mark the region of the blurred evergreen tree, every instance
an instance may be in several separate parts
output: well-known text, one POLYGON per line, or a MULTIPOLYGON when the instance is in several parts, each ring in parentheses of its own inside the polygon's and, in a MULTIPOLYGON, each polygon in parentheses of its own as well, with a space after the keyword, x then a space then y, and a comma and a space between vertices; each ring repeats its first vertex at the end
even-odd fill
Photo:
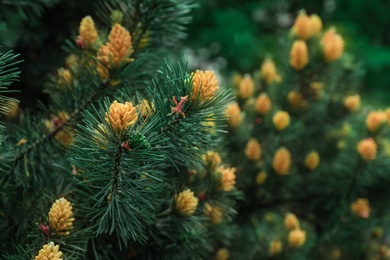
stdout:
POLYGON ((315 12, 322 17, 324 22, 329 26, 336 25, 339 31, 343 33, 346 40, 346 45, 352 54, 365 63, 367 73, 364 78, 363 93, 376 103, 390 103, 390 57, 390 22, 388 12, 390 5, 388 1, 377 0, 371 1, 327 0, 315 1, 295 0, 291 1, 285 0, 269 0, 257 1, 251 0, 239 1, 201 0, 201 8, 195 11, 194 20, 190 27, 190 34, 186 42, 189 47, 203 50, 197 54, 201 59, 217 61, 225 73, 234 70, 245 73, 258 69, 259 61, 265 58, 266 53, 273 53, 275 62, 281 62, 283 58, 279 54, 278 50, 281 46, 278 41, 281 32, 291 26, 294 16, 299 10, 304 9, 310 14, 315 12))

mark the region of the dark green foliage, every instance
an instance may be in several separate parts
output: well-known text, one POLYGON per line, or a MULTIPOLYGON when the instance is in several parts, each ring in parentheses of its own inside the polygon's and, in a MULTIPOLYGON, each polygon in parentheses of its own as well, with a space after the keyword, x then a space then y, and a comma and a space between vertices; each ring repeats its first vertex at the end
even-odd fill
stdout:
POLYGON ((223 184, 221 171, 205 163, 203 155, 218 148, 219 135, 223 132, 224 107, 231 98, 230 91, 222 88, 207 100, 201 99, 200 93, 194 93, 192 78, 185 65, 167 63, 156 72, 165 59, 161 58, 185 36, 185 24, 189 22, 189 12, 194 6, 192 1, 114 1, 98 2, 98 15, 106 25, 102 30, 96 21, 100 38, 90 47, 77 46, 72 39, 67 42, 66 50, 75 57, 76 63, 67 65, 60 70, 57 77, 51 76, 44 89, 50 96, 50 105, 41 105, 42 112, 26 112, 21 115, 19 124, 7 124, 7 139, 0 146, 9 156, 0 161, 1 187, 1 229, 2 255, 10 259, 35 257, 43 245, 52 242, 59 247, 65 259, 126 259, 132 256, 141 259, 203 259, 211 257, 219 247, 227 246, 232 238, 232 230, 227 228, 236 212, 232 207, 240 193, 232 187, 227 191, 218 188, 223 184), (108 65, 96 58, 99 47, 106 42, 109 31, 114 21, 122 24, 131 33, 133 50, 130 57, 116 66, 108 65), (73 227, 67 235, 56 231, 56 227, 52 227, 49 211, 54 200, 63 198, 71 202, 74 220, 73 227), (134 125, 118 129, 110 115, 116 111, 109 109, 115 99, 121 102, 133 102, 138 119, 134 125), (197 201, 192 214, 185 214, 178 209, 176 204, 177 195, 186 190, 193 191, 193 199, 197 201), (211 223, 205 212, 208 202, 222 211, 217 223, 211 223), (107 70, 105 74, 100 73, 103 67, 107 70), (19 140, 26 140, 23 145, 19 140))

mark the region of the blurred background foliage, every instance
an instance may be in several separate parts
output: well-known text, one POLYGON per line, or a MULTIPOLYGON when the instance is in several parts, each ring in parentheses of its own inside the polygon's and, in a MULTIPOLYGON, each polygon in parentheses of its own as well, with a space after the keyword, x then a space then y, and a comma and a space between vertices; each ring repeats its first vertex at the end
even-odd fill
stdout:
MULTIPOLYGON (((345 38, 346 50, 354 55, 356 59, 362 61, 366 70, 363 86, 363 100, 374 106, 390 105, 390 1, 386 0, 318 0, 314 1, 302 0, 211 0, 201 0, 199 9, 195 11, 194 21, 191 25, 187 45, 196 50, 194 54, 202 59, 211 61, 225 73, 235 71, 242 73, 246 73, 259 69, 262 61, 269 53, 277 53, 281 47, 279 41, 282 32, 290 28, 298 11, 305 8, 309 15, 315 13, 322 18, 325 27, 336 26, 338 31, 345 38)), ((276 65, 282 56, 274 56, 276 65)))
MULTIPOLYGON (((335 26, 344 37, 347 51, 363 62, 366 70, 363 85, 363 101, 375 107, 390 105, 390 15, 390 0, 318 0, 314 1, 304 0, 199 0, 199 8, 194 11, 194 19, 189 28, 189 36, 185 43, 186 47, 182 48, 191 65, 217 68, 224 77, 233 72, 246 73, 260 68, 262 60, 270 53, 278 53, 280 34, 292 25, 294 17, 300 9, 306 9, 308 14, 317 13, 323 20, 325 27, 335 26)), ((56 75, 58 67, 63 65, 66 54, 59 46, 63 45, 66 39, 74 39, 76 34, 74 30, 83 16, 94 13, 93 7, 97 0, 0 0, 0 48, 7 50, 14 49, 25 61, 21 66, 21 81, 12 87, 23 90, 19 97, 22 107, 34 107, 37 99, 45 102, 46 98, 42 88, 48 74, 56 75)), ((282 57, 274 56, 276 65, 282 57)))

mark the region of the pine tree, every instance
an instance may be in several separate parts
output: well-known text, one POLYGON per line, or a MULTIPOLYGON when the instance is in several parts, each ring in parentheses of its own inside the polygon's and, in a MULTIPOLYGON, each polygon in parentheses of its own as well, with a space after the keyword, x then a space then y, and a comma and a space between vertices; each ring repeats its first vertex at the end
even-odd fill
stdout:
MULTIPOLYGON (((5 137, 0 146, 2 159, 0 163, 1 207, 0 236, 2 256, 11 259, 125 259, 133 257, 141 259, 203 259, 215 256, 226 256, 233 229, 230 222, 235 214, 234 201, 241 195, 235 188, 235 169, 223 164, 217 151, 219 136, 223 131, 224 107, 232 98, 230 92, 220 86, 213 71, 199 71, 188 73, 184 64, 164 61, 163 57, 185 36, 185 25, 190 21, 189 12, 194 6, 193 1, 150 0, 146 1, 112 1, 98 4, 98 15, 103 24, 98 24, 92 15, 82 19, 76 37, 67 42, 66 49, 69 54, 65 64, 44 88, 50 96, 50 103, 38 112, 28 111, 21 114, 19 124, 7 123, 5 137)), ((10 80, 16 76, 6 71, 10 80)))
POLYGON ((285 62, 275 65, 271 55, 263 61, 261 68, 252 75, 235 75, 232 84, 238 100, 229 105, 225 113, 229 118, 229 134, 226 140, 226 160, 237 168, 237 187, 245 192, 245 200, 239 205, 236 223, 241 229, 231 248, 233 259, 253 259, 372 259, 385 259, 389 252, 386 232, 389 213, 388 209, 389 197, 386 191, 390 180, 388 172, 390 165, 388 144, 390 119, 388 111, 373 111, 369 108, 361 108, 358 91, 363 71, 361 64, 344 51, 344 40, 335 28, 322 29, 322 20, 316 15, 308 15, 302 10, 297 17, 290 32, 282 42, 281 53, 285 62))

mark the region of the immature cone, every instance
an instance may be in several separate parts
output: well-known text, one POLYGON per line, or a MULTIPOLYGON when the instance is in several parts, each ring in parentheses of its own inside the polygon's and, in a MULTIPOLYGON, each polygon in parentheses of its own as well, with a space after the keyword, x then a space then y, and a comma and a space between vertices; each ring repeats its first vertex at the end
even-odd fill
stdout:
POLYGON ((363 198, 359 198, 351 205, 351 209, 353 213, 363 218, 368 218, 370 213, 370 209, 369 202, 367 199, 363 198))
POLYGON ((215 260, 228 260, 230 255, 228 249, 226 248, 220 248, 217 252, 215 258, 215 260))
POLYGON ((65 86, 69 87, 71 83, 72 77, 71 73, 69 69, 60 68, 57 72, 58 78, 57 83, 61 86, 65 86))
POLYGON ((76 67, 77 66, 79 61, 78 57, 74 54, 70 54, 72 55, 67 56, 65 60, 65 63, 67 67, 71 69, 76 67))
POLYGON ((109 113, 106 112, 106 114, 105 121, 112 126, 115 131, 120 132, 125 130, 130 127, 134 125, 138 119, 138 116, 136 111, 136 107, 133 106, 131 102, 125 102, 125 104, 119 103, 115 100, 110 106, 109 111, 109 113))
POLYGON ((366 125, 368 130, 373 133, 374 132, 375 132, 380 125, 385 122, 386 122, 386 114, 382 111, 373 111, 369 113, 366 118, 366 125))
POLYGON ((265 183, 267 177, 267 173, 265 171, 261 171, 263 172, 258 173, 256 177, 256 183, 257 185, 261 185, 265 183))
POLYGON ((255 139, 250 139, 247 144, 245 150, 245 154, 249 161, 255 161, 260 160, 262 151, 260 143, 255 139))
POLYGON ((295 214, 291 213, 287 213, 284 219, 284 224, 286 229, 289 230, 299 229, 300 224, 298 219, 295 214))
POLYGON ((273 117, 273 122, 277 130, 281 131, 287 128, 290 124, 290 117, 288 113, 289 112, 283 111, 278 111, 273 117))
POLYGON ((193 93, 191 97, 192 102, 193 100, 194 102, 199 94, 199 102, 203 102, 214 97, 215 93, 219 88, 218 84, 219 84, 217 79, 215 75, 214 76, 214 71, 206 71, 196 70, 196 71, 193 75, 192 81, 193 83, 193 93))
POLYGON ((290 53, 290 64, 294 69, 298 71, 302 69, 308 64, 309 60, 308 48, 305 42, 301 40, 296 40, 293 44, 290 53))
POLYGON ((192 215, 195 211, 197 207, 198 203, 198 198, 195 197, 193 192, 189 189, 187 189, 176 195, 175 199, 176 203, 176 210, 180 213, 184 215, 192 215))
POLYGON ((322 21, 320 17, 316 14, 314 14, 310 16, 311 23, 313 34, 313 35, 317 35, 321 32, 322 28, 322 21))
POLYGON ((87 48, 91 48, 97 39, 98 37, 98 33, 95 27, 94 21, 93 20, 91 16, 85 16, 81 21, 79 29, 79 37, 87 48))
POLYGON ((19 113, 19 102, 12 101, 8 101, 7 103, 6 101, 5 108, 7 109, 6 114, 5 113, 6 118, 11 119, 17 118, 17 117, 19 113))
POLYGON ((266 58, 262 64, 261 69, 261 73, 264 78, 266 83, 268 84, 272 82, 273 81, 280 81, 281 79, 280 75, 277 73, 275 64, 272 59, 266 58))
MULTIPOLYGON (((59 131, 57 131, 54 137, 57 141, 65 147, 69 147, 69 145, 73 143, 75 132, 74 128, 70 126, 65 126, 59 131)), ((45 120, 45 126, 48 131, 53 132, 57 130, 60 126, 70 120, 70 116, 65 112, 63 111, 59 111, 56 116, 52 116, 51 120, 45 120)))
POLYGON ((313 95, 317 98, 320 97, 322 92, 324 88, 324 84, 321 82, 314 82, 310 83, 310 90, 313 95))
POLYGON ((275 241, 271 241, 269 247, 269 254, 272 256, 279 254, 282 250, 282 242, 278 240, 273 240, 275 241))
POLYGON ((352 95, 345 97, 343 102, 346 109, 349 111, 353 112, 359 109, 361 103, 360 96, 357 94, 353 95, 352 95))
POLYGON ((321 41, 323 48, 326 63, 327 62, 331 62, 335 61, 339 59, 343 53, 344 49, 344 41, 341 35, 337 34, 334 28, 330 28, 324 35, 321 41))
POLYGON ((246 99, 252 96, 254 91, 254 83, 251 76, 248 74, 246 74, 242 79, 239 84, 239 97, 242 99, 246 99))
POLYGON ((366 138, 358 143, 357 148, 358 153, 359 153, 364 160, 368 162, 369 161, 373 160, 376 158, 377 150, 377 145, 373 139, 371 138, 366 138))
POLYGON ((38 254, 35 258, 35 260, 62 260, 62 253, 63 252, 59 251, 59 246, 54 244, 55 243, 51 242, 49 243, 44 245, 42 249, 40 250, 38 254))
POLYGON ((75 130, 71 126, 67 126, 63 128, 63 130, 57 132, 54 138, 61 144, 65 147, 67 148, 73 143, 75 135, 75 130))
POLYGON ((271 107, 271 101, 267 94, 266 93, 262 93, 257 97, 255 107, 256 112, 261 115, 264 115, 268 113, 271 107))
POLYGON ((100 47, 97 55, 97 59, 107 68, 118 68, 121 63, 126 62, 130 62, 129 56, 133 53, 133 51, 130 33, 122 26, 116 23, 112 28, 108 37, 109 42, 104 45, 100 47))
POLYGON ((305 166, 310 170, 313 170, 317 168, 320 162, 320 158, 319 154, 315 151, 311 151, 306 157, 304 161, 305 166))
POLYGON ((64 198, 60 198, 55 201, 52 206, 49 212, 49 221, 50 227, 53 233, 59 236, 63 235, 64 236, 70 235, 69 234, 71 229, 73 229, 73 222, 75 219, 71 216, 73 215, 72 208, 69 201, 68 201, 64 198))
POLYGON ((235 168, 229 168, 221 166, 217 169, 217 172, 221 174, 220 184, 219 185, 218 190, 222 190, 227 192, 232 190, 233 188, 234 190, 236 176, 235 173, 235 168))
POLYGON ((307 15, 305 11, 301 11, 295 20, 293 27, 293 29, 296 33, 300 39, 305 40, 309 39, 313 35, 314 31, 314 27, 312 21, 312 19, 307 15))
POLYGON ((218 152, 212 151, 210 151, 203 155, 202 154, 202 159, 207 166, 208 164, 211 169, 216 169, 221 163, 221 158, 218 152))
POLYGON ((242 76, 240 74, 236 74, 233 76, 232 83, 233 81, 233 86, 236 88, 238 88, 240 83, 242 79, 242 76))
POLYGON ((301 107, 303 103, 303 98, 301 94, 295 91, 290 91, 288 94, 287 99, 289 103, 289 104, 293 109, 297 109, 301 107))
POLYGON ((330 42, 334 37, 337 33, 336 34, 336 29, 333 27, 330 28, 324 33, 322 38, 321 39, 320 43, 323 45, 324 45, 330 42))
POLYGON ((288 241, 290 246, 295 247, 299 247, 303 245, 305 243, 306 239, 306 233, 303 231, 299 229, 295 229, 291 231, 290 232, 288 236, 288 241))
POLYGON ((208 218, 209 217, 210 222, 214 224, 219 224, 222 220, 222 210, 220 207, 216 206, 212 206, 208 203, 206 203, 205 206, 205 214, 208 218))
POLYGON ((242 118, 241 117, 241 111, 239 105, 235 102, 236 103, 232 103, 227 106, 225 112, 225 116, 227 117, 228 121, 228 125, 233 128, 237 127, 241 122, 242 118))
POLYGON ((289 150, 284 147, 280 147, 276 152, 273 159, 273 165, 272 163, 273 168, 278 175, 286 175, 289 173, 291 162, 291 156, 289 150))
POLYGON ((151 113, 152 109, 148 100, 144 99, 141 103, 137 105, 138 110, 140 115, 145 118, 151 113))

